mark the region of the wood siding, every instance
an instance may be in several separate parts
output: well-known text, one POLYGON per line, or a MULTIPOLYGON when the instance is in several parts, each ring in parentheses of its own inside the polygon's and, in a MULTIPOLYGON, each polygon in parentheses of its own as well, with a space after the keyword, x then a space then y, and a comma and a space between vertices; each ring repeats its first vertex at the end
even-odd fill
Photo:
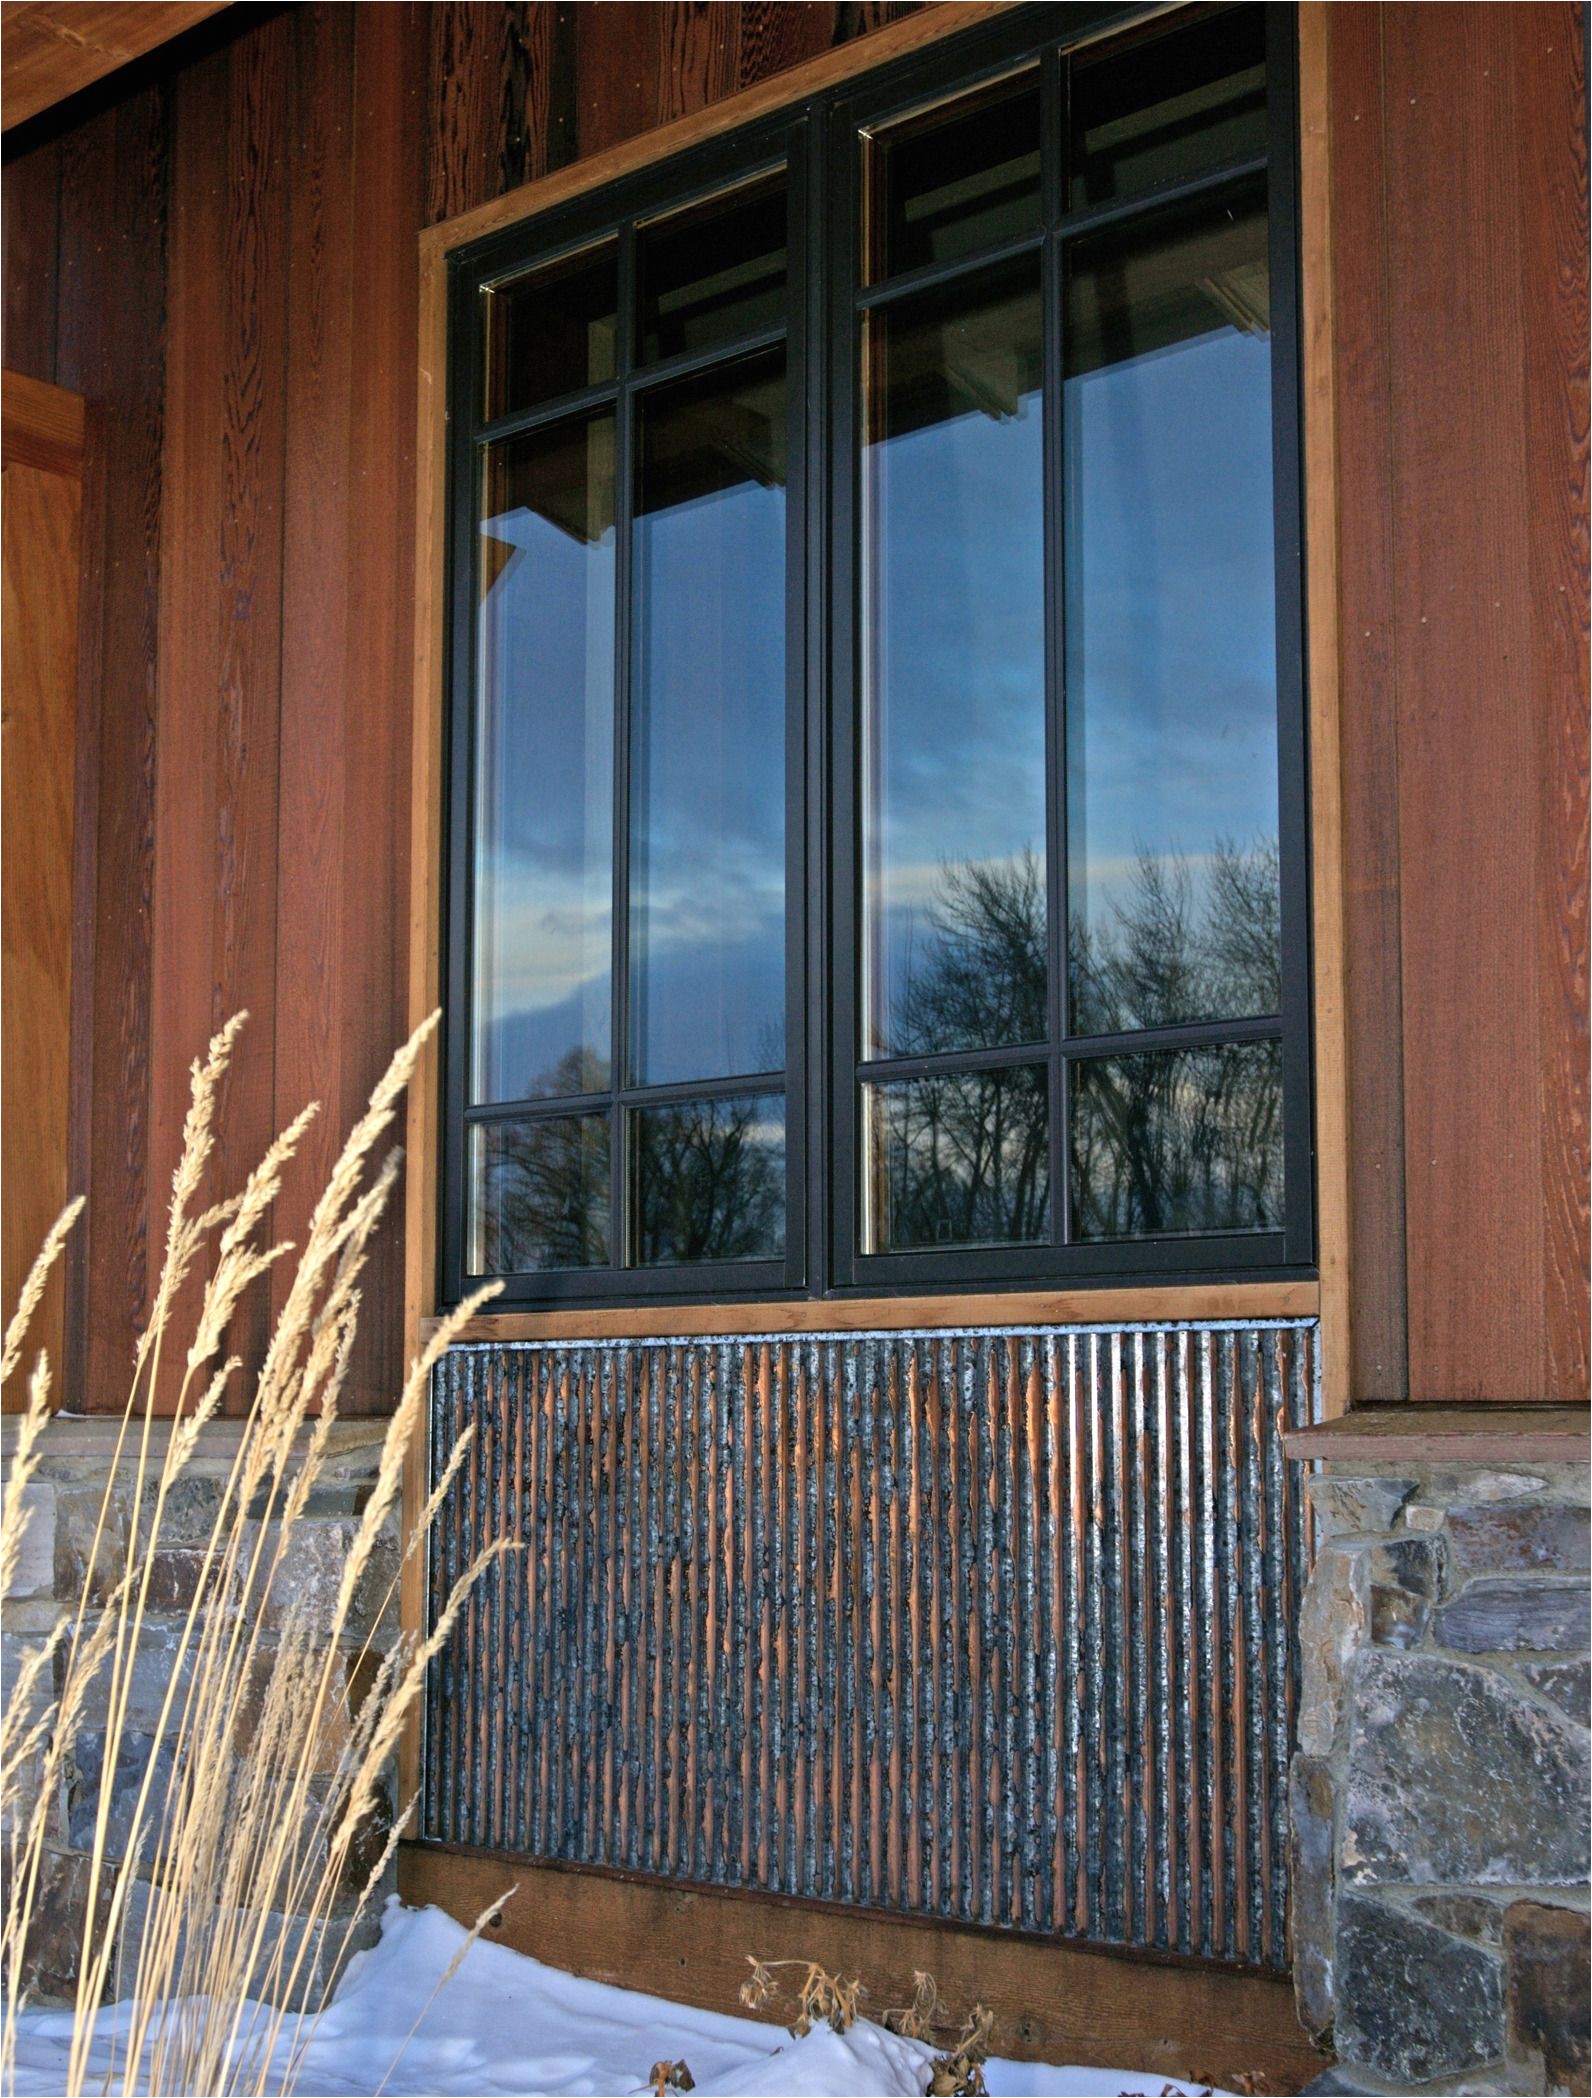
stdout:
POLYGON ((1354 5, 1327 9, 1336 326, 1342 736, 1355 1401, 1584 1400, 1587 1395, 1587 189, 1584 12, 1574 5, 1354 5))
MULTIPOLYGON (((184 42, 171 65, 149 60, 12 136, 5 194, 7 361, 83 394, 104 412, 104 453, 86 488, 74 1014, 73 1184, 90 1192, 90 1221, 74 1255, 67 1363, 70 1404, 115 1402, 146 1300, 188 1062, 212 1023, 243 1002, 254 1016, 226 1109, 226 1163, 235 1168, 309 1095, 327 1105, 280 1224, 292 1236, 336 1141, 405 1023, 419 229, 777 73, 904 11, 888 5, 483 4, 231 7, 184 42)), ((1586 1395, 1585 83, 1583 14, 1571 4, 1333 6, 1327 48, 1336 331, 1353 1398, 1568 1399, 1586 1395)), ((376 1258, 352 1402, 380 1408, 396 1384, 402 1349, 402 1248, 394 1231, 376 1258)), ((259 1303, 239 1338, 257 1347, 269 1310, 259 1303)))
MULTIPOLYGON (((85 406, 79 397, 9 371, 4 374, 0 437, 3 491, 3 632, 4 724, 0 747, 3 812, 0 816, 0 948, 5 997, 0 1053, 0 1138, 3 1142, 3 1302, 15 1306, 40 1245, 67 1200, 78 620, 85 406)), ((62 1271, 56 1267, 41 1302, 24 1360, 29 1369, 39 1347, 59 1366, 64 1318, 62 1271)), ((17 1376, 6 1403, 23 1406, 25 1378, 17 1376)))

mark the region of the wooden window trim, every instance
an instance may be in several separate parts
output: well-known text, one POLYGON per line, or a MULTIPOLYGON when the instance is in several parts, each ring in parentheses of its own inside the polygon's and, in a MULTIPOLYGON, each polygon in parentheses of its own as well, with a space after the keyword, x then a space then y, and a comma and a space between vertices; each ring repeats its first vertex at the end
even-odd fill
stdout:
MULTIPOLYGON (((410 934, 410 1024, 437 1010, 442 994, 442 801, 445 680, 442 660, 448 259, 452 251, 699 144, 1009 11, 1019 0, 943 0, 940 4, 700 111, 535 181, 421 233, 420 393, 417 438, 417 645, 413 727, 410 934)), ((1292 1313, 1332 1305, 1334 1328, 1346 1329, 1345 1201, 1330 1163, 1342 1150, 1341 1056, 1327 1047, 1316 1092, 1316 1138, 1321 1179, 1318 1257, 1323 1281, 1040 1288, 961 1298, 959 1312, 942 1312, 941 1298, 810 1300, 722 1307, 709 1305, 488 1314, 478 1326, 500 1337, 622 1330, 636 1336, 695 1330, 771 1330, 967 1323, 977 1303, 1010 1305, 989 1320, 1267 1315, 1284 1302, 1292 1313)), ((1310 790, 1316 849, 1325 849, 1330 872, 1314 891, 1315 996, 1341 1031, 1341 890, 1335 849, 1336 809, 1323 837, 1324 790, 1336 783, 1336 647, 1317 602, 1335 607, 1336 561, 1321 585, 1312 559, 1304 580, 1310 610, 1310 790), (1321 672, 1328 719, 1319 719, 1315 696, 1321 672)), ((420 1340, 436 1309, 441 1082, 440 1058, 433 1044, 423 1057, 409 1096, 405 1325, 412 1342, 420 1340)), ((1307 460, 1322 451, 1321 375, 1308 369, 1329 348, 1311 292, 1326 246, 1307 222, 1300 241, 1306 294, 1301 327, 1307 460)), ((1300 12, 1302 162, 1309 168, 1311 134, 1324 100, 1324 3, 1307 0, 1300 12)), ((1313 528, 1333 510, 1318 503, 1307 471, 1311 545, 1332 546, 1333 532, 1313 528)), ((1315 183, 1301 199, 1302 209, 1324 215, 1325 189, 1318 153, 1315 183)), ((1328 1359, 1342 1361, 1342 1338, 1335 1338, 1328 1359)), ((1333 1390, 1328 1410, 1341 1410, 1342 1398, 1333 1390)), ((1330 385, 1325 426, 1330 451, 1330 385)))

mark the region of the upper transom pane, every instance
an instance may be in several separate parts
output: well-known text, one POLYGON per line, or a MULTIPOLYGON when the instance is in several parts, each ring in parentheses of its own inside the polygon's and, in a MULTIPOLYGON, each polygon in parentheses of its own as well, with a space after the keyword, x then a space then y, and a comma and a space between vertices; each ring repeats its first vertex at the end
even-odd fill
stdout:
POLYGON ((709 349, 784 324, 787 260, 786 196, 783 178, 776 177, 656 222, 640 232, 640 356, 644 363, 709 349))
POLYGON ((1156 25, 1141 35, 1082 50, 1071 65, 1070 206, 1076 209, 1136 194, 1225 162, 1263 154, 1266 149, 1265 8, 1251 5, 1222 10, 1181 29, 1156 25))
POLYGON ((870 277, 877 278, 957 259, 1001 246, 1036 231, 1040 222, 1040 96, 1037 72, 885 130, 872 140, 874 178, 870 277))
POLYGON ((488 294, 487 412, 489 418, 531 409, 543 403, 614 379, 617 325, 617 264, 615 243, 609 241, 494 288, 488 294))

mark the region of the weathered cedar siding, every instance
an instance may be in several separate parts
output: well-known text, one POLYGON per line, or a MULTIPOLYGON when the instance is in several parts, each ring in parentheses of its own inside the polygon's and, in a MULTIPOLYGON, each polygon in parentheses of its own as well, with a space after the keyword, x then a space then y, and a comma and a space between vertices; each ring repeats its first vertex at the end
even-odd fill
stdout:
MULTIPOLYGON (((77 934, 74 1180, 92 1195, 75 1271, 67 1388, 79 1406, 115 1400, 156 1261, 188 1060, 214 1021, 246 1002, 254 1020, 228 1104, 225 1162, 234 1169, 309 1095, 327 1107, 279 1226, 292 1236, 336 1140, 403 1027, 418 229, 772 74, 903 11, 892 5, 460 4, 240 7, 13 140, 5 194, 7 362, 97 403, 100 454, 87 488, 77 934)), ((1332 7, 1329 36, 1339 405, 1356 1398, 1570 1399, 1586 1394, 1587 1070, 1585 622, 1586 374, 1584 14, 1572 4, 1395 5, 1332 7)), ((372 1273, 354 1404, 380 1407, 400 1372, 402 1261, 395 1232, 372 1273)), ((257 1348, 268 1312, 260 1303, 240 1338, 257 1348)))
POLYGON ((1568 5, 1350 5, 1329 9, 1341 538, 1342 680, 1356 1399, 1571 1401, 1587 1397, 1587 474, 1586 85, 1583 11, 1568 5))

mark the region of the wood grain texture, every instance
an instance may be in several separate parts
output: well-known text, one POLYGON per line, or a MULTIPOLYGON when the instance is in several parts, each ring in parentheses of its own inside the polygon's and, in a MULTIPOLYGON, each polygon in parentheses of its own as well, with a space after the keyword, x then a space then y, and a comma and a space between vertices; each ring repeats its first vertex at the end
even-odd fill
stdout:
POLYGON ((579 135, 580 158, 570 165, 430 226, 422 238, 422 253, 443 252, 523 219, 701 141, 719 135, 866 70, 935 43, 1008 7, 1016 0, 939 0, 935 6, 914 7, 874 28, 871 16, 848 15, 858 29, 818 55, 791 61, 790 66, 688 114, 635 133, 628 128, 647 97, 646 81, 657 74, 655 61, 648 58, 662 32, 658 24, 639 24, 640 59, 624 51, 616 28, 592 24, 589 18, 631 5, 633 0, 601 0, 601 6, 582 7, 576 27, 586 42, 577 59, 582 81, 588 65, 600 64, 613 76, 616 111, 597 114, 579 135))
MULTIPOLYGON (((290 260, 284 380, 294 408, 286 420, 282 548, 283 619, 276 878, 274 1123, 280 1127, 310 1099, 322 1106, 278 1207, 275 1232, 298 1243, 348 1128, 405 1031, 404 904, 407 857, 407 715, 412 625, 413 420, 416 282, 412 235, 420 213, 425 147, 412 115, 423 85, 423 48, 403 7, 314 5, 293 11, 297 119, 287 173, 290 260), (379 360, 364 351, 373 337, 384 345, 379 360)), ((364 1320, 344 1402, 353 1413, 390 1405, 401 1375, 402 1336, 396 1317, 364 1320)), ((365 1285, 373 1307, 397 1307, 402 1238, 395 1225, 377 1240, 365 1285)), ((279 1305, 290 1276, 278 1269, 272 1299, 279 1305)))
POLYGON ((82 472, 85 419, 85 404, 80 396, 6 368, 3 375, 0 415, 5 463, 35 467, 44 473, 78 479, 82 472))
POLYGON ((432 118, 427 147, 425 222, 429 224, 471 208, 568 161, 574 154, 574 84, 575 16, 590 11, 543 0, 509 0, 509 4, 482 7, 471 0, 443 0, 425 10, 429 33, 427 106, 432 118))
POLYGON ((1352 1461, 1489 1464, 1587 1462, 1592 1417, 1584 1407, 1439 1406, 1403 1403, 1359 1408, 1346 1417, 1283 1435, 1288 1456, 1302 1460, 1333 1459, 1352 1461))
POLYGON ((61 151, 59 142, 51 139, 8 162, 0 188, 0 217, 3 221, 3 260, 4 282, 3 339, 6 368, 49 382, 54 377, 60 204, 61 151))
POLYGON ((1546 1328, 1543 1390, 1554 1398, 1585 1398, 1589 1389, 1587 1292, 1592 1148, 1589 1144, 1589 744, 1588 661, 1589 476, 1587 54, 1585 9, 1572 6, 1537 7, 1513 42, 1515 102, 1533 120, 1519 125, 1521 304, 1527 315, 1524 370, 1525 464, 1531 494, 1530 593, 1532 640, 1529 680, 1536 731, 1534 754, 1539 827, 1536 871, 1536 975, 1542 1016, 1539 1127, 1543 1215, 1542 1302, 1546 1328))
MULTIPOLYGON (((67 1199, 77 687, 77 627, 81 513, 80 457, 66 473, 39 466, 31 456, 41 437, 58 444, 61 427, 82 419, 82 401, 5 374, 3 504, 3 735, 0 739, 0 859, 0 962, 5 984, 5 1026, 0 1032, 0 1123, 5 1191, 0 1285, 7 1308, 14 1306, 39 1247, 67 1199)), ((27 1363, 43 1348, 59 1380, 64 1316, 64 1270, 57 1265, 27 1337, 27 1363)), ((6 1403, 25 1404, 25 1379, 17 1377, 6 1403)))
MULTIPOLYGON (((213 1185, 236 1188, 273 1134, 278 756, 280 726, 287 251, 286 150, 295 125, 291 14, 272 16, 179 79, 174 122, 166 479, 161 588, 159 738, 152 1028, 151 1181, 164 1190, 179 1154, 189 1063, 218 1025, 241 1009, 255 1019, 234 1061, 218 1126, 213 1185)), ((230 1342, 248 1369, 263 1356, 269 1307, 263 1285, 240 1303, 230 1342)), ((151 1276, 163 1244, 151 1218, 151 1276)))
MULTIPOLYGON (((1575 313, 1564 275, 1586 251, 1562 216, 1531 227, 1522 171, 1526 140, 1545 130, 1554 167, 1574 170, 1573 94, 1531 100, 1516 59, 1530 40, 1559 38, 1572 77, 1573 10, 1559 6, 1434 6, 1383 10, 1383 90, 1388 116, 1386 270, 1394 307, 1394 594, 1388 623, 1397 660, 1399 869, 1410 1397, 1423 1400, 1539 1401, 1584 1396, 1584 1352, 1579 1389, 1554 1388, 1550 1366, 1547 1214, 1561 1199, 1544 1132, 1572 1106, 1562 1090, 1577 1039, 1543 969, 1574 927, 1563 923, 1562 858, 1578 849, 1554 821, 1563 753, 1550 727, 1573 702, 1576 672, 1568 646, 1554 650, 1556 675, 1536 677, 1536 583, 1573 566, 1568 485, 1576 478, 1562 406, 1575 381, 1563 362, 1558 332, 1575 313), (1527 438, 1539 405, 1560 422, 1555 440, 1532 449, 1527 438), (1550 930, 1536 937, 1544 885, 1550 930)), ((1586 1326, 1584 1281, 1575 1320, 1586 1326)))
POLYGON ((1327 1414, 1342 1414, 1351 1402, 1354 1310, 1344 898, 1342 731, 1340 699, 1339 533, 1333 291, 1330 11, 1324 0, 1305 0, 1299 11, 1300 151, 1300 266, 1304 451, 1308 737, 1310 777, 1318 1268, 1320 1277, 1322 1405, 1327 1414))
POLYGON ((1399 690, 1389 622, 1393 596, 1393 326, 1385 247, 1388 112, 1382 90, 1383 7, 1351 1, 1330 11, 1328 115, 1333 145, 1330 202, 1335 261, 1333 284, 1336 458, 1339 513, 1339 702, 1344 965, 1345 1099, 1350 1162, 1348 1243, 1355 1291, 1348 1391, 1355 1403, 1408 1397, 1403 1174, 1403 1104, 1397 803, 1399 690))
POLYGON ((64 1387, 69 1405, 85 1410, 121 1404, 145 1307, 149 1218, 148 1131, 157 643, 163 440, 168 91, 147 87, 68 134, 61 148, 57 378, 88 399, 90 435, 85 476, 80 624, 78 810, 74 889, 71 1186, 89 1196, 87 1213, 69 1248, 64 1387))
POLYGON ((0 11, 0 31, 3 35, 3 92, 0 96, 0 123, 6 131, 86 87, 223 9, 228 0, 141 0, 134 6, 123 0, 10 0, 0 11))
MULTIPOLYGON (((469 1323, 465 1337, 471 1340, 642 1339, 692 1334, 928 1330, 961 1326, 1052 1325, 1178 1320, 1311 1317, 1318 1309, 1320 1293, 1315 1283, 1260 1283, 1055 1291, 927 1297, 919 1296, 703 1306, 693 1305, 537 1313, 483 1313, 469 1323)), ((435 1320, 421 1318, 420 1333, 433 1331, 435 1320)))
POLYGON ((912 2000, 914 1969, 933 1973, 948 2009, 960 2016, 980 2001, 995 2013, 991 2051, 1010 2058, 1107 2066, 1130 2062, 1150 2073, 1261 2091, 1298 2091, 1322 2066, 1298 2028, 1289 1981, 1121 1956, 1069 1943, 743 1893, 689 1891, 595 1872, 551 1869, 508 1859, 404 1843, 399 1852, 399 1895, 409 1903, 435 1903, 469 1924, 501 1898, 502 1908, 486 1937, 576 1974, 744 2018, 739 1993, 749 1958, 815 1960, 866 1985, 870 2013, 912 2000))
MULTIPOLYGON (((439 1007, 443 989, 441 940, 445 739, 444 700, 445 383, 447 344, 447 274, 442 253, 434 248, 421 257, 417 349, 414 681, 412 691, 409 758, 410 845, 406 955, 409 1026, 414 1031, 439 1007)), ((407 1101, 402 1347, 417 1352, 423 1320, 436 1308, 441 1052, 434 1035, 419 1059, 407 1101)), ((421 1554, 408 1556, 401 1575, 400 1620, 405 1633, 423 1637, 427 1572, 421 1554)), ((429 1492, 428 1453, 418 1437, 406 1454, 403 1494, 406 1523, 413 1526, 429 1492)), ((400 1791, 405 1800, 414 1796, 420 1779, 421 1721, 418 1704, 410 1711, 399 1746, 400 1791)))

